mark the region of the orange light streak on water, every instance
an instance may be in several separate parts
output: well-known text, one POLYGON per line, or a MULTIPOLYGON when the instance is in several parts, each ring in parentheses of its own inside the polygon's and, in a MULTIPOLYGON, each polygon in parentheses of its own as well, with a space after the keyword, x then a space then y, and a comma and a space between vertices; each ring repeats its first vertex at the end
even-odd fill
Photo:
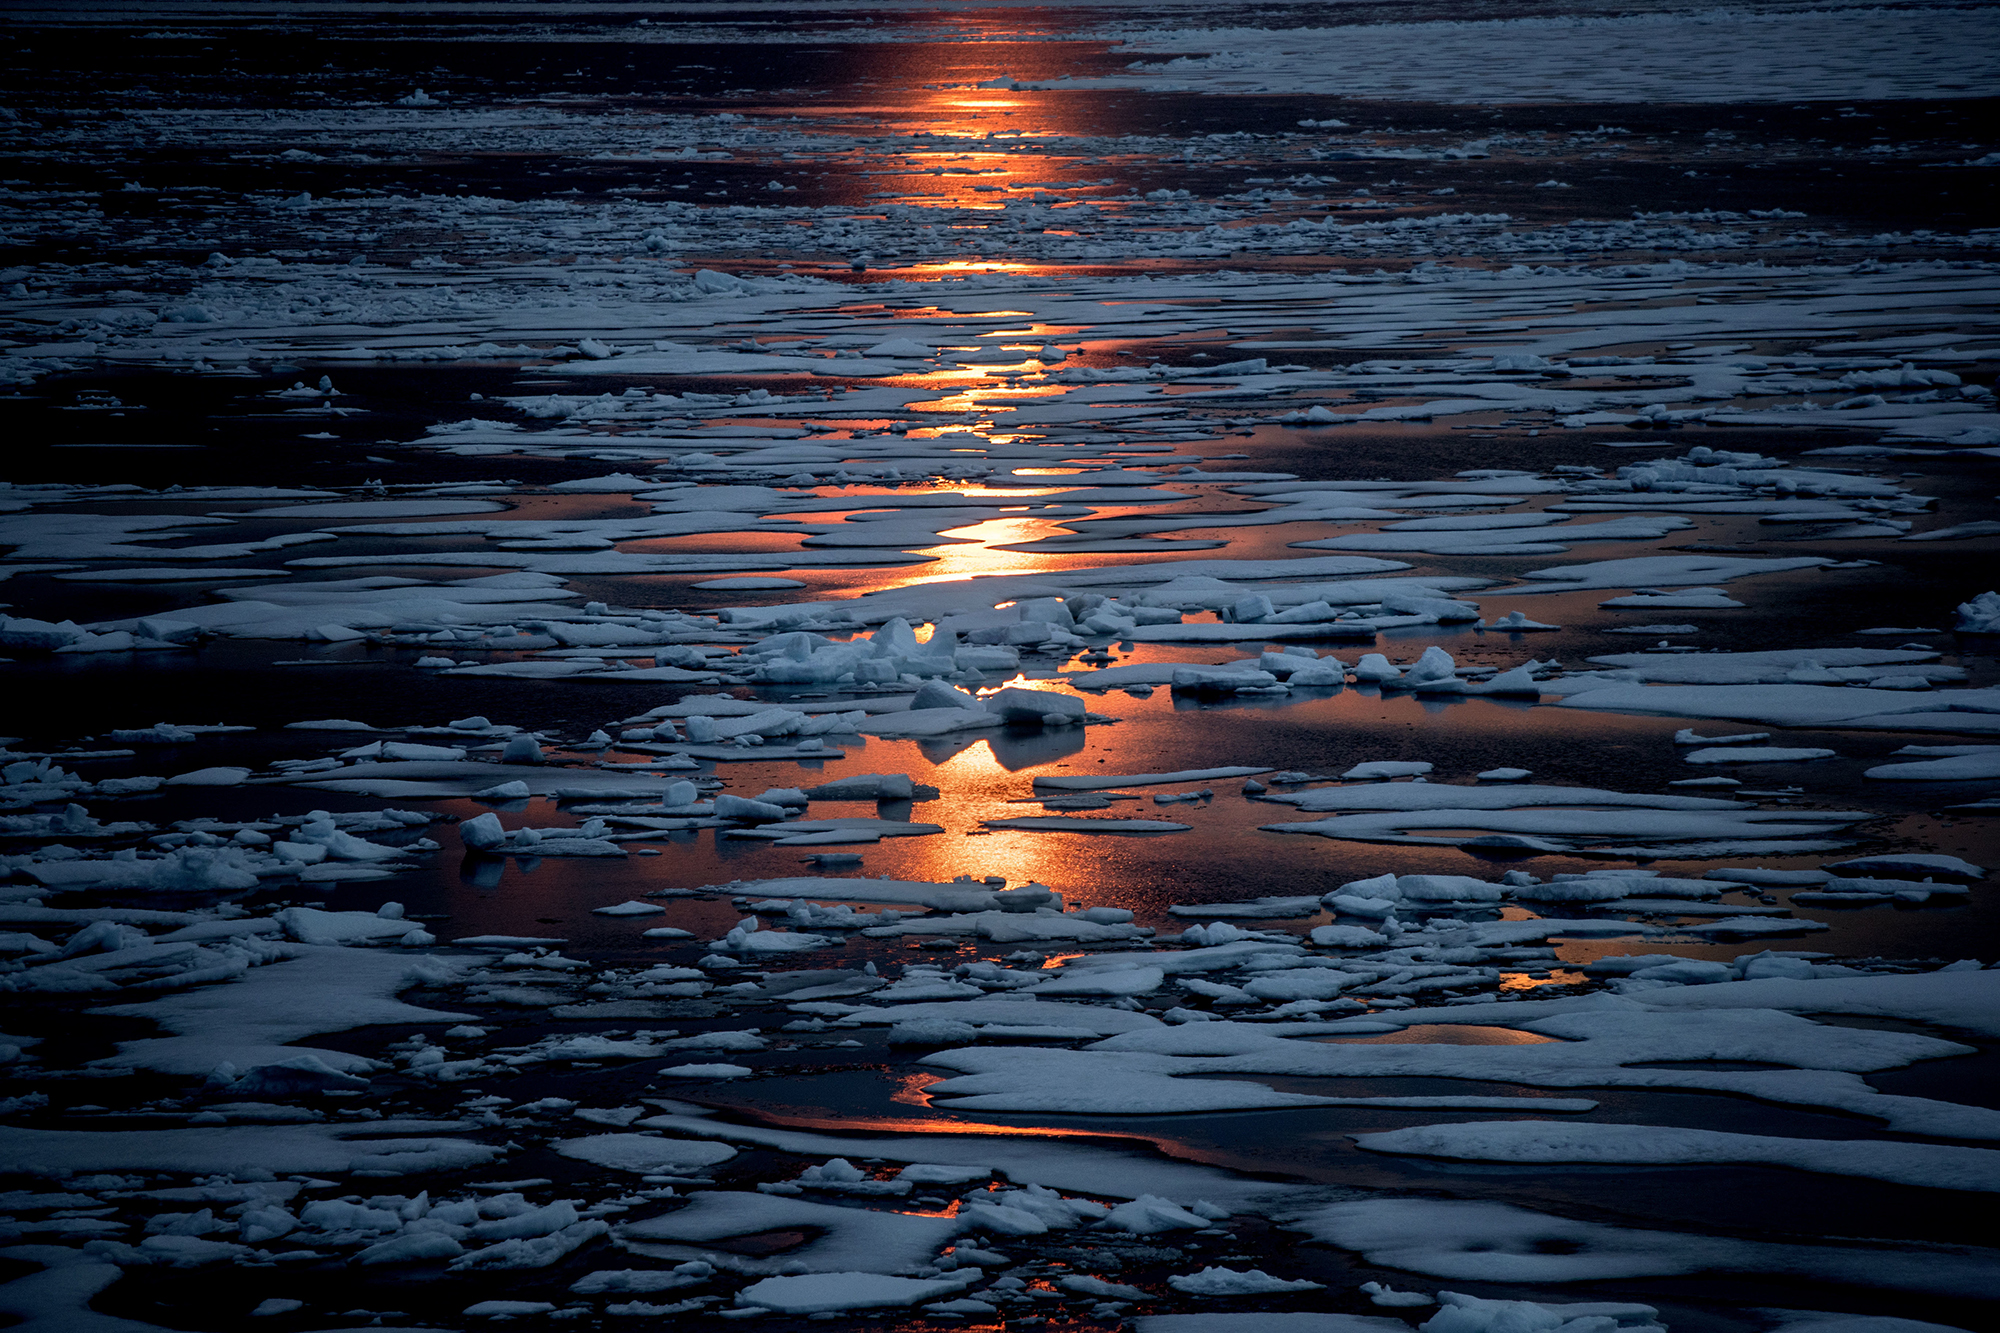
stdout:
MULTIPOLYGON (((980 259, 924 262, 897 266, 896 276, 917 279, 951 276, 965 273, 1028 272, 1047 267, 1024 262, 980 259)), ((963 206, 999 208, 1000 204, 986 204, 975 202, 963 206)))
POLYGON ((931 1101, 925 1090, 933 1084, 944 1081, 945 1075, 919 1073, 901 1077, 898 1081, 899 1086, 890 1099, 896 1103, 930 1108, 931 1101))
POLYGON ((1538 978, 1519 973, 1502 973, 1498 989, 1502 992, 1525 992, 1548 986, 1580 985, 1589 980, 1586 974, 1580 971, 1556 970, 1546 977, 1538 978))
POLYGON ((1075 559, 1065 554, 1031 554, 997 548, 1066 534, 1053 519, 1024 517, 1014 518, 1000 517, 939 532, 939 536, 959 539, 955 542, 918 550, 911 553, 933 558, 922 567, 924 573, 881 583, 879 587, 898 587, 918 583, 961 581, 984 575, 1041 573, 1060 570, 1075 559))
POLYGON ((1012 410, 1002 400, 1009 398, 1041 398, 1059 396, 1070 391, 1069 386, 1059 385, 1033 386, 1008 386, 1000 384, 989 384, 984 387, 967 390, 928 402, 910 403, 910 410, 918 412, 961 413, 972 412, 1006 412, 1012 410))

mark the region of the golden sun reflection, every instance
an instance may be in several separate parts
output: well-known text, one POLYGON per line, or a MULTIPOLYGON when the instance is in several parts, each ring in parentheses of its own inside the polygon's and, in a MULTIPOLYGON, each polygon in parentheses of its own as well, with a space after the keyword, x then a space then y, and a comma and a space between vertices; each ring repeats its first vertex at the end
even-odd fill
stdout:
POLYGON ((901 1077, 896 1091, 891 1094, 890 1100, 897 1103, 922 1107, 928 1109, 932 1104, 925 1090, 933 1084, 944 1081, 945 1075, 925 1073, 919 1073, 901 1077))
POLYGON ((1011 271, 1024 272, 1045 266, 1017 261, 975 259, 923 262, 898 266, 897 275, 935 276, 974 272, 1002 272, 1011 271))
POLYGON ((1522 973, 1502 973, 1498 988, 1499 992, 1527 992, 1541 987, 1579 985, 1590 979, 1581 971, 1555 970, 1545 977, 1532 977, 1522 973))
POLYGON ((1002 517, 941 531, 938 536, 959 539, 955 542, 917 550, 911 553, 933 559, 899 581, 885 582, 882 587, 896 587, 916 583, 964 581, 981 575, 1042 573, 1061 569, 1074 558, 1061 554, 1033 554, 997 549, 1003 546, 1071 534, 1058 526, 1059 520, 1030 517, 1002 517))
MULTIPOLYGON (((909 409, 916 412, 954 413, 1011 411, 1004 400, 1011 398, 1036 398, 1058 396, 1069 392, 1069 386, 1059 385, 1031 386, 1011 386, 992 382, 983 387, 971 388, 932 401, 910 403, 909 409)), ((982 372, 980 377, 983 381, 988 378, 982 372)))

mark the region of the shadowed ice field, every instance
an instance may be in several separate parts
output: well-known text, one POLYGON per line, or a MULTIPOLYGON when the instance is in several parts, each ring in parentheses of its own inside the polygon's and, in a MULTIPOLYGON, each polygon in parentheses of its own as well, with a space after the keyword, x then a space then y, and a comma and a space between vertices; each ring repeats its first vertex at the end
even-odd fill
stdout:
POLYGON ((1026 4, 460 5, 14 7, 0 55, 0 391, 13 423, 0 499, 0 1311, 35 1332, 696 1327, 1203 1333, 1912 1333, 1992 1326, 1999 1268, 1981 1210, 2000 1185, 1995 1065, 2000 704, 1991 24, 1963 7, 1139 6, 1106 0, 1060 11, 1026 4))

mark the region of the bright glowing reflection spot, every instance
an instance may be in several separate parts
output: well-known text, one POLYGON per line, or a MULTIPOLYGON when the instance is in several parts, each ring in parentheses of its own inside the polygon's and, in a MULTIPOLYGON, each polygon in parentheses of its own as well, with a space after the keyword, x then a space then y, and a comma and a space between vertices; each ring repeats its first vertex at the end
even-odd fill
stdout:
POLYGON ((1547 986, 1581 985, 1588 979, 1585 973, 1558 969, 1545 977, 1533 977, 1518 973, 1502 973, 1498 989, 1502 992, 1524 992, 1547 986))
POLYGON ((962 581, 983 575, 1045 572, 1061 568, 1071 558, 1061 554, 1035 554, 997 549, 1003 546, 1030 542, 1053 536, 1068 535, 1068 530, 1059 528, 1055 519, 1025 518, 997 518, 939 532, 940 537, 956 538, 957 542, 919 550, 912 553, 933 558, 920 573, 880 586, 893 587, 922 582, 962 581))
MULTIPOLYGON (((899 267, 896 272, 899 277, 905 274, 919 276, 979 272, 1024 272, 1048 266, 1015 261, 989 260, 952 260, 917 263, 899 267)), ((978 207, 977 201, 969 206, 978 207)), ((996 209, 1002 205, 994 204, 996 209)))

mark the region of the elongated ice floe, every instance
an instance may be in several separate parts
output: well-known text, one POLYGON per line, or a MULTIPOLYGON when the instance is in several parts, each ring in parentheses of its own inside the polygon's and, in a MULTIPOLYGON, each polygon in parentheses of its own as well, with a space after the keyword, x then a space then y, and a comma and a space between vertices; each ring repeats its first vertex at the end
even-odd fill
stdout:
POLYGON ((1991 1278, 1993 1251, 1968 1247, 1917 1249, 1885 1242, 1849 1242, 1836 1247, 1749 1240, 1582 1221, 1497 1202, 1395 1198, 1337 1203, 1295 1216, 1286 1225, 1317 1240, 1359 1253, 1377 1265, 1454 1280, 1556 1283, 1702 1273, 1770 1273, 1827 1282, 1989 1299, 2000 1286, 1991 1278))
POLYGON ((1869 1142, 1864 1149, 1853 1141, 1800 1138, 1645 1125, 1532 1122, 1475 1122, 1417 1127, 1356 1137, 1358 1146, 1377 1152, 1466 1160, 1554 1163, 1701 1164, 1728 1162, 1768 1165, 1931 1188, 1992 1192, 2000 1189, 2000 1150, 1917 1143, 1869 1142))

